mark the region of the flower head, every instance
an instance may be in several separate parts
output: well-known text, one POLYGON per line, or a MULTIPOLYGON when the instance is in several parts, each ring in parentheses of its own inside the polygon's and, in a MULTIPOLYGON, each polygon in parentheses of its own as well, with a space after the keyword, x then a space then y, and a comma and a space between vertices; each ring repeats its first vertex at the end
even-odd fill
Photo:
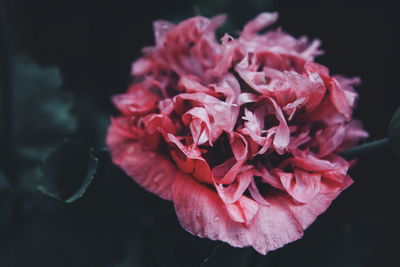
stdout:
POLYGON ((156 45, 143 49, 143 56, 133 63, 132 73, 136 81, 126 93, 112 98, 122 115, 112 120, 107 139, 114 162, 143 187, 165 199, 173 201, 179 221, 186 230, 198 236, 223 241, 237 247, 251 246, 264 254, 299 238, 316 217, 327 209, 333 199, 353 182, 346 172, 351 164, 339 156, 338 152, 353 145, 366 134, 358 121, 352 120, 352 112, 357 96, 353 88, 360 80, 330 75, 328 68, 313 62, 314 57, 321 54, 318 40, 310 43, 305 36, 297 39, 278 29, 261 34, 257 32, 276 22, 277 13, 263 13, 245 25, 237 40, 226 34, 219 42, 215 37, 215 29, 223 23, 224 15, 212 18, 194 17, 175 25, 165 21, 154 22, 156 45))

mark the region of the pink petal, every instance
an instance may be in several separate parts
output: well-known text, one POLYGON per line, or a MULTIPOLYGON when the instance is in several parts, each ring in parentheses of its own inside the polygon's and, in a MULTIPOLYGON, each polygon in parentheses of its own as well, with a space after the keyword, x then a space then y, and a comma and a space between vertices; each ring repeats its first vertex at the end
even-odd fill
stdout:
POLYGON ((303 229, 307 228, 311 223, 313 223, 317 216, 326 211, 326 210, 330 205, 333 200, 345 189, 352 184, 352 179, 347 179, 342 185, 339 190, 333 192, 327 193, 320 193, 316 195, 313 199, 305 204, 297 204, 292 201, 286 200, 286 202, 293 215, 297 220, 303 229))
POLYGON ((337 125, 333 124, 318 132, 316 134, 315 138, 317 142, 319 147, 319 151, 318 156, 323 157, 331 153, 337 149, 342 143, 344 139, 346 130, 345 126, 341 125, 337 125))
POLYGON ((174 125, 170 118, 162 114, 149 114, 143 118, 143 121, 146 129, 150 134, 154 134, 155 133, 161 129, 165 132, 175 134, 176 130, 174 125))
POLYGON ((212 175, 216 183, 221 184, 231 184, 235 179, 237 175, 240 171, 242 167, 243 163, 242 161, 238 161, 234 158, 230 158, 221 164, 216 166, 212 169, 212 175))
POLYGON ((261 13, 261 14, 257 16, 257 17, 246 24, 241 34, 241 38, 247 38, 264 28, 275 23, 278 18, 278 13, 261 13))
POLYGON ((180 90, 185 91, 189 93, 205 93, 216 97, 219 95, 218 92, 211 90, 204 86, 200 83, 200 79, 196 76, 192 75, 185 75, 180 78, 179 82, 178 87, 180 90))
POLYGON ((265 206, 269 206, 270 204, 266 201, 265 197, 261 194, 257 187, 256 183, 255 183, 254 179, 252 179, 249 188, 248 186, 249 192, 250 194, 255 201, 261 205, 265 206))
POLYGON ((138 133, 133 130, 132 125, 132 121, 130 118, 124 117, 119 117, 117 118, 111 118, 111 124, 115 132, 116 132, 121 136, 130 139, 136 140, 140 137, 138 133))
POLYGON ((330 98, 332 102, 336 108, 338 112, 344 115, 347 119, 351 118, 352 111, 351 106, 343 90, 340 86, 338 82, 333 78, 329 84, 330 92, 330 98))
POLYGON ((164 44, 166 35, 175 25, 167 21, 163 20, 158 20, 153 23, 155 38, 157 46, 162 47, 164 44))
POLYGON ((292 119, 295 113, 298 108, 305 100, 305 99, 303 96, 302 98, 298 98, 298 99, 286 105, 283 109, 289 117, 288 118, 289 122, 292 119))
POLYGON ((290 131, 285 118, 282 112, 282 111, 276 102, 272 98, 268 98, 273 105, 273 106, 275 110, 275 114, 278 120, 279 120, 279 124, 274 139, 273 144, 276 150, 279 154, 283 154, 290 141, 290 131))
POLYGON ((157 102, 159 98, 156 94, 152 93, 149 89, 145 87, 145 85, 138 84, 130 87, 129 92, 125 94, 117 95, 113 97, 113 102, 116 107, 125 115, 139 114, 145 114, 150 112, 157 107, 157 102))
POLYGON ((175 105, 179 110, 182 106, 182 101, 187 100, 191 101, 198 106, 204 107, 207 112, 209 116, 213 118, 212 129, 213 134, 212 139, 213 142, 221 135, 223 131, 230 132, 232 131, 235 125, 239 111, 239 107, 236 105, 227 103, 209 95, 202 93, 194 93, 192 94, 180 94, 174 98, 175 105))
POLYGON ((250 170, 243 172, 238 175, 235 180, 235 182, 225 187, 221 184, 216 184, 215 187, 219 195, 223 201, 227 204, 232 204, 237 201, 239 200, 239 199, 247 189, 248 188, 253 177, 253 172, 250 170))
POLYGON ((177 149, 171 151, 171 155, 175 162, 178 166, 181 171, 187 174, 191 174, 194 177, 200 181, 207 183, 212 183, 211 175, 211 171, 209 166, 205 159, 201 156, 201 152, 196 145, 192 145, 186 146, 181 143, 173 134, 167 134, 168 141, 175 145, 177 149))
POLYGON ((258 97, 256 94, 250 93, 241 93, 239 96, 238 100, 238 104, 241 105, 243 105, 249 103, 256 102, 256 101, 258 97))
POLYGON ((301 203, 306 203, 315 197, 319 193, 320 187, 321 174, 317 173, 311 173, 303 171, 299 169, 294 169, 294 175, 291 173, 284 173, 280 177, 282 184, 286 191, 297 201, 301 203))
POLYGON ((231 132, 229 135, 229 141, 231 146, 232 152, 234 156, 237 161, 244 161, 247 159, 248 151, 248 144, 246 139, 240 134, 236 132, 231 132))
POLYGON ((229 204, 225 203, 228 213, 232 220, 236 222, 243 223, 247 226, 249 226, 252 220, 256 214, 259 208, 259 206, 256 202, 245 196, 243 196, 238 199, 238 201, 232 204, 229 204))
POLYGON ((338 82, 344 93, 347 99, 347 101, 352 108, 355 106, 358 95, 355 91, 353 87, 354 86, 360 85, 361 81, 360 77, 347 78, 343 76, 339 75, 336 75, 332 77, 338 82))
POLYGON ((212 144, 211 139, 211 125, 207 111, 203 108, 198 107, 194 107, 188 111, 182 116, 182 120, 185 125, 189 125, 192 135, 194 142, 199 145, 206 143, 208 140, 211 146, 212 144))
MULTIPOLYGON (((326 210, 330 203, 338 193, 326 194, 319 194, 311 201, 306 204, 297 204, 283 194, 276 192, 269 195, 267 199, 269 206, 259 206, 257 213, 247 225, 237 206, 227 208, 232 209, 229 214, 226 206, 216 193, 186 175, 182 175, 176 178, 173 185, 173 200, 178 218, 183 228, 195 235, 209 238, 213 240, 221 240, 228 243, 233 246, 240 247, 252 246, 260 253, 265 254, 269 251, 280 247, 301 237, 305 228, 321 213, 326 210), (236 221, 244 221, 242 224, 236 221)), ((250 211, 255 209, 250 207, 250 211)))
POLYGON ((259 171, 259 176, 261 177, 263 182, 268 184, 278 189, 284 190, 280 177, 282 172, 280 169, 274 169, 272 170, 273 174, 272 174, 264 167, 262 167, 260 173, 259 171))
POLYGON ((110 149, 111 156, 114 163, 122 168, 126 173, 130 177, 147 190, 167 200, 171 200, 172 197, 171 186, 175 177, 179 172, 171 161, 164 155, 155 151, 143 150, 142 145, 135 141, 130 140, 119 134, 113 125, 108 128, 107 144, 110 149))
POLYGON ((318 172, 329 171, 333 170, 338 167, 337 164, 333 163, 332 162, 328 160, 320 159, 316 157, 310 153, 303 153, 298 151, 293 158, 288 159, 283 162, 280 166, 281 169, 283 169, 287 166, 290 165, 301 168, 301 169, 314 172, 318 172))
POLYGON ((291 72, 286 71, 284 74, 287 82, 290 87, 296 94, 298 98, 305 98, 304 105, 309 112, 313 110, 320 104, 322 100, 325 95, 326 90, 323 81, 319 76, 319 75, 315 73, 311 73, 309 78, 291 71, 291 72))

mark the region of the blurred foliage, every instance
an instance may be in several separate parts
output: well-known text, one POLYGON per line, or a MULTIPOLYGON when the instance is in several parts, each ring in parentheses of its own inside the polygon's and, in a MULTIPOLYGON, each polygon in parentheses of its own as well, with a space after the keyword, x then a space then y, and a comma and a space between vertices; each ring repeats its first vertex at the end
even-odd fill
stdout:
POLYGON ((28 188, 35 188, 41 177, 38 170, 38 167, 43 158, 48 152, 48 150, 60 144, 66 136, 70 135, 77 129, 77 121, 72 112, 73 101, 71 95, 61 90, 62 81, 60 71, 54 67, 48 68, 42 68, 35 64, 28 57, 18 56, 13 58, 12 63, 12 81, 11 85, 12 91, 12 105, 13 129, 8 129, 12 131, 13 144, 16 144, 15 166, 24 166, 15 170, 19 184, 28 188))
POLYGON ((94 154, 93 148, 88 153, 88 149, 82 145, 71 143, 66 141, 59 147, 47 155, 44 159, 40 168, 40 172, 42 179, 40 185, 38 186, 38 190, 48 196, 57 199, 66 203, 71 203, 82 197, 91 183, 97 170, 98 164, 98 159, 94 154))
POLYGON ((395 153, 400 156, 400 108, 398 108, 396 112, 394 114, 391 120, 388 131, 388 136, 390 144, 395 153))

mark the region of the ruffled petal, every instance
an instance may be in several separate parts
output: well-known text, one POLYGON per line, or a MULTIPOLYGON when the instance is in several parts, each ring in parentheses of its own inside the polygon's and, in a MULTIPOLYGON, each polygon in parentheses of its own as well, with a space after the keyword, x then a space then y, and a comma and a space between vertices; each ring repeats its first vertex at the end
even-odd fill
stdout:
POLYGON ((279 123, 273 142, 273 144, 276 150, 279 154, 283 154, 290 141, 290 131, 285 118, 283 114, 281 109, 276 102, 276 101, 271 98, 268 98, 273 105, 274 110, 277 120, 278 118, 279 123))
POLYGON ((155 46, 143 48, 143 56, 132 64, 133 84, 126 93, 113 98, 114 104, 122 113, 121 117, 113 118, 108 133, 107 142, 114 162, 143 187, 165 199, 172 199, 180 222, 186 230, 199 236, 224 241, 236 247, 251 246, 263 254, 301 237, 305 228, 330 205, 331 201, 353 181, 347 174, 350 164, 336 153, 354 145, 362 138, 367 136, 360 123, 351 119, 352 111, 357 101, 357 94, 352 87, 359 83, 359 78, 332 77, 326 67, 313 62, 314 57, 322 53, 319 40, 310 41, 305 37, 295 38, 279 29, 259 32, 276 21, 278 13, 263 13, 245 25, 239 37, 235 39, 226 34, 218 43, 214 31, 226 20, 224 15, 209 19, 198 16, 174 25, 166 21, 154 22, 155 46))
POLYGON ((185 125, 189 125, 190 130, 195 144, 200 145, 206 143, 208 140, 211 146, 212 145, 211 136, 211 126, 208 115, 207 111, 203 108, 198 107, 194 107, 188 111, 182 116, 182 120, 185 125))
POLYGON ((250 170, 243 172, 238 175, 235 180, 235 182, 225 187, 221 184, 216 185, 215 187, 219 195, 223 201, 227 204, 232 204, 239 200, 242 196, 249 186, 252 180, 253 176, 253 172, 250 170))
MULTIPOLYGON (((178 218, 182 227, 191 233, 200 237, 205 237, 215 240, 221 240, 228 243, 233 246, 240 247, 252 246, 260 253, 265 254, 269 251, 280 247, 301 237, 305 228, 314 221, 317 216, 326 210, 329 205, 339 192, 328 194, 319 194, 306 204, 298 204, 294 202, 283 193, 273 192, 265 199, 271 204, 268 206, 258 206, 258 209, 250 224, 238 222, 243 220, 237 207, 233 207, 237 211, 231 211, 231 215, 223 202, 215 192, 197 182, 190 177, 185 175, 181 175, 174 181, 173 188, 173 201, 178 218), (236 216, 234 221, 230 216, 236 216)), ((255 208, 248 208, 250 213, 255 208)))
POLYGON ((200 181, 207 183, 212 183, 211 172, 210 168, 208 164, 205 159, 201 156, 201 152, 196 145, 192 145, 186 146, 181 143, 175 135, 171 134, 167 134, 168 141, 175 145, 176 149, 171 150, 171 156, 181 171, 187 174, 191 174, 192 176, 196 178, 200 181))
POLYGON ((129 92, 125 94, 117 95, 113 97, 113 102, 116 107, 125 115, 144 114, 148 113, 152 111, 157 107, 157 103, 160 98, 143 85, 142 84, 138 84, 130 87, 129 92))

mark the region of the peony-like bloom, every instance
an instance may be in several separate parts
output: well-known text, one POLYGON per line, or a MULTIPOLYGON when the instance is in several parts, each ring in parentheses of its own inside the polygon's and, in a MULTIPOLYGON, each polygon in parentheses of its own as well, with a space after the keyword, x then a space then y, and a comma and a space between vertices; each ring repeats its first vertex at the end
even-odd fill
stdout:
POLYGON ((225 16, 218 16, 213 18, 195 17, 174 25, 166 21, 156 21, 154 25, 156 45, 143 49, 143 56, 134 62, 132 72, 135 81, 125 94, 115 96, 112 100, 122 115, 113 119, 108 132, 107 141, 114 163, 118 165, 141 186, 167 200, 172 200, 182 228, 197 236, 224 241, 235 247, 251 246, 263 254, 300 238, 305 230, 352 181, 347 172, 351 164, 340 156, 338 152, 356 144, 359 139, 367 136, 360 123, 352 119, 352 111, 358 95, 352 88, 360 79, 331 76, 327 68, 313 61, 314 57, 321 54, 318 40, 309 43, 305 36, 297 39, 278 29, 259 34, 258 32, 277 21, 277 13, 263 13, 245 25, 237 40, 226 34, 219 42, 215 37, 215 29, 223 23, 225 16))

